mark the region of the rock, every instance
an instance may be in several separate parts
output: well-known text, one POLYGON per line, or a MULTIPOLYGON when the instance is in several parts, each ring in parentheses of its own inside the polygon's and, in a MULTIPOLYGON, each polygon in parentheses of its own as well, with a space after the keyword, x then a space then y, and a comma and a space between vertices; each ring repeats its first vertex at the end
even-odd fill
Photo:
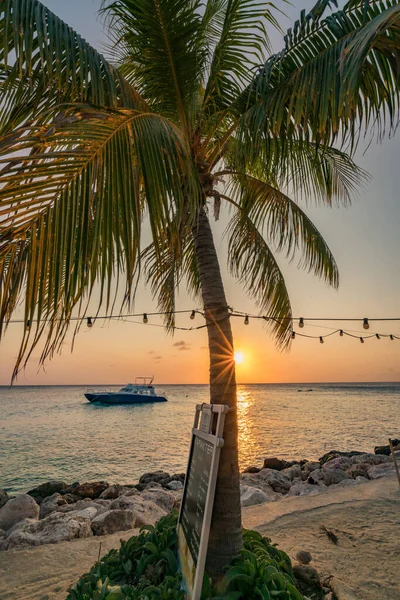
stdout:
POLYGON ((371 466, 391 462, 392 458, 388 456, 382 455, 377 455, 370 453, 365 453, 364 455, 358 456, 354 458, 353 464, 363 464, 371 466))
MULTIPOLYGON (((96 500, 96 504, 99 505, 100 505, 107 509, 110 505, 112 501, 111 500, 97 499, 96 500)), ((138 493, 136 489, 135 491, 138 493)))
POLYGON ((345 452, 333 450, 325 454, 320 458, 319 457, 319 461, 322 465, 331 460, 341 456, 350 458, 352 457, 361 455, 366 453, 364 453, 359 451, 353 451, 345 452))
POLYGON ((20 494, 8 501, 0 510, 0 529, 9 530, 13 525, 26 518, 37 519, 39 514, 39 506, 34 499, 34 498, 27 494, 20 494))
POLYGON ((119 496, 124 492, 124 487, 121 485, 117 484, 113 484, 105 489, 99 496, 99 498, 104 499, 115 499, 119 496))
POLYGON ((100 481, 96 482, 90 482, 79 484, 74 485, 68 488, 67 492, 71 493, 78 497, 82 499, 85 498, 95 499, 99 497, 103 491, 109 487, 108 483, 104 481, 100 481))
POLYGON ((331 470, 336 468, 341 469, 345 471, 353 464, 353 459, 348 457, 337 457, 323 464, 322 468, 331 470))
POLYGON ((170 477, 169 473, 168 473, 161 471, 155 471, 157 472, 152 472, 146 473, 141 476, 139 480, 139 484, 146 484, 150 482, 159 482, 170 477))
POLYGON ((362 464, 354 464, 349 467, 346 471, 347 474, 354 479, 361 476, 362 477, 367 477, 367 472, 370 467, 370 465, 361 463, 362 464))
POLYGON ((296 464, 292 466, 283 470, 282 474, 286 475, 291 481, 296 478, 301 478, 302 476, 302 470, 300 464, 296 464))
POLYGON ((357 484, 358 483, 362 483, 367 482, 370 480, 366 477, 360 476, 357 476, 355 480, 357 484))
POLYGON ((51 513, 57 510, 61 505, 67 505, 67 502, 62 495, 58 493, 55 493, 45 498, 40 505, 39 519, 43 519, 51 513))
MULTIPOLYGON (((375 480, 373 479, 378 479, 383 477, 396 475, 396 471, 393 463, 387 463, 383 464, 377 465, 370 467, 367 473, 369 478, 375 480)), ((1 527, 1 520, 0 525, 1 527)), ((1 510, 0 513, 1 516, 1 510)))
POLYGON ((242 472, 245 473, 258 473, 261 469, 255 466, 249 466, 242 472))
POLYGON ((317 494, 327 489, 327 487, 325 484, 321 483, 317 485, 304 482, 300 483, 293 484, 288 493, 288 496, 295 496, 312 495, 317 494))
POLYGON ((143 498, 139 495, 122 496, 112 502, 109 509, 126 509, 133 510, 136 516, 135 526, 140 527, 145 524, 149 524, 153 525, 163 516, 167 514, 162 508, 150 500, 147 500, 143 498))
POLYGON ((9 549, 19 546, 34 546, 70 540, 76 538, 88 537, 92 535, 92 531, 90 525, 90 519, 76 516, 71 517, 67 514, 62 514, 55 512, 39 521, 30 519, 26 519, 15 525, 8 535, 7 541, 9 549))
POLYGON ((339 468, 330 469, 324 468, 322 469, 318 469, 312 472, 308 477, 307 482, 313 484, 317 484, 321 482, 328 486, 336 484, 345 479, 350 479, 350 476, 346 474, 346 472, 339 468))
POLYGON ((291 481, 287 476, 280 472, 273 469, 263 468, 259 473, 252 476, 253 478, 258 479, 267 483, 274 491, 279 493, 284 494, 288 492, 291 486, 291 481))
POLYGON ((166 484, 166 487, 170 490, 174 491, 178 490, 183 489, 183 484, 181 481, 175 480, 173 480, 166 484))
POLYGON ((126 496, 140 495, 139 489, 133 488, 126 491, 125 491, 123 495, 126 496))
MULTIPOLYGON (((97 510, 95 506, 91 506, 80 510, 75 510, 68 513, 69 517, 73 518, 74 517, 80 517, 91 520, 98 516, 98 511, 97 510)), ((103 514, 107 510, 102 507, 101 507, 101 511, 99 514, 103 514)))
POLYGON ((134 497, 135 496, 126 496, 124 495, 119 497, 111 502, 108 508, 108 510, 122 509, 127 509, 132 510, 135 502, 134 497))
POLYGON ((99 503, 97 498, 95 502, 91 500, 81 500, 75 503, 74 508, 74 512, 84 511, 85 510, 89 508, 95 510, 95 512, 94 516, 96 516, 103 513, 107 510, 108 510, 108 504, 107 507, 106 507, 99 503))
POLYGON ((290 466, 287 462, 276 457, 269 457, 265 459, 264 460, 263 468, 275 470, 280 471, 290 466))
POLYGON ((135 513, 131 510, 116 509, 114 510, 109 510, 94 518, 91 524, 92 530, 95 536, 110 534, 115 532, 128 530, 133 528, 135 523, 135 513))
POLYGON ((272 491, 268 494, 260 489, 244 485, 240 485, 241 495, 241 506, 251 506, 268 502, 276 500, 280 498, 280 495, 272 491))
MULTIPOLYGON (((374 453, 377 455, 385 455, 390 456, 391 452, 390 447, 389 445, 386 445, 382 446, 378 446, 374 448, 374 453)), ((392 439, 392 444, 395 450, 398 449, 400 450, 400 439, 392 439), (399 448, 395 447, 399 446, 399 448)))
POLYGON ((1 490, 0 488, 0 508, 2 508, 7 502, 10 498, 10 497, 5 490, 1 490))
POLYGON ((39 505, 46 498, 56 493, 61 493, 68 489, 68 485, 64 481, 58 480, 54 480, 44 483, 29 491, 28 495, 32 496, 36 501, 39 505))
POLYGON ((6 531, 2 529, 0 529, 0 539, 4 539, 7 535, 6 531))
POLYGON ((303 565, 307 565, 312 561, 312 557, 310 553, 307 551, 298 551, 296 555, 296 561, 297 559, 299 563, 303 565))
POLYGON ((68 504, 73 504, 80 500, 80 497, 74 494, 68 493, 64 493, 66 494, 63 494, 64 499, 66 500, 68 504))
POLYGON ((320 462, 316 461, 308 461, 303 465, 302 470, 302 478, 307 479, 309 474, 314 471, 321 468, 321 466, 320 462))
POLYGON ((316 600, 323 599, 325 594, 324 594, 319 576, 316 570, 312 567, 304 565, 296 565, 293 567, 293 571, 297 584, 298 588, 303 595, 312 598, 316 600))
POLYGON ((175 503, 175 499, 173 495, 169 492, 165 490, 157 488, 146 489, 142 494, 142 497, 146 500, 150 500, 159 506, 168 513, 173 509, 175 503))

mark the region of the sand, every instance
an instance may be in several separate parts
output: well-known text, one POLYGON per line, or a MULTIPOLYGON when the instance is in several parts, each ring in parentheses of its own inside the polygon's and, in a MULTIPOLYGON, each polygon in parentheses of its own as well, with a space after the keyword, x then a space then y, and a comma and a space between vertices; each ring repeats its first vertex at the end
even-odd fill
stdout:
MULTIPOLYGON (((287 498, 276 502, 244 509, 243 520, 245 528, 253 528, 270 537, 293 558, 298 550, 308 550, 313 556, 312 564, 323 577, 332 577, 332 584, 340 600, 400 600, 400 490, 396 478, 385 478, 346 488, 331 489, 319 495, 287 498), (337 545, 333 544, 321 529, 322 525, 335 533, 338 539, 337 545)), ((126 539, 137 532, 134 530, 113 535, 76 540, 24 550, 13 550, 0 553, 0 599, 65 600, 67 588, 97 560, 101 541, 101 554, 118 545, 121 538, 126 539)))

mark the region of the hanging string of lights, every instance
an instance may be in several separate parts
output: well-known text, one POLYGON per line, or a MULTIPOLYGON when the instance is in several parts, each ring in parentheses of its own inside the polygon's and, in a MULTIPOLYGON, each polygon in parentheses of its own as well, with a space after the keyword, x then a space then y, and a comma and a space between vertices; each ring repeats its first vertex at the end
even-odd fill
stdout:
MULTIPOLYGON (((346 331, 343 329, 337 329, 323 335, 311 335, 296 331, 293 328, 296 323, 299 329, 303 329, 306 324, 310 326, 319 327, 311 324, 314 322, 354 322, 362 324, 364 330, 370 330, 370 323, 383 322, 400 322, 400 317, 387 318, 387 317, 370 318, 364 317, 345 318, 329 317, 293 317, 283 318, 279 320, 274 317, 267 315, 255 315, 235 310, 229 306, 229 317, 244 318, 244 325, 249 325, 251 320, 256 320, 273 321, 281 325, 286 325, 288 320, 292 323, 292 330, 291 337, 293 340, 299 337, 311 339, 318 339, 322 345, 326 338, 339 334, 340 337, 347 336, 358 340, 362 343, 369 339, 375 339, 388 338, 392 341, 396 340, 400 340, 400 336, 392 334, 376 333, 360 336, 351 331, 346 331)), ((197 309, 164 312, 157 312, 125 314, 118 313, 118 314, 77 317, 71 317, 68 321, 86 321, 87 327, 91 328, 96 320, 117 320, 130 323, 139 324, 143 324, 155 327, 165 327, 157 323, 151 323, 149 317, 183 314, 189 314, 189 318, 193 321, 197 314, 205 318, 205 311, 197 309), (140 321, 133 321, 132 318, 140 318, 140 321)), ((202 329, 207 327, 207 323, 201 325, 188 327, 178 326, 173 327, 174 330, 191 331, 202 329)), ((8 321, 11 324, 16 323, 25 324, 25 328, 29 329, 32 323, 28 320, 17 319, 8 321)), ((51 321, 48 319, 39 319, 39 322, 51 321)), ((215 321, 218 322, 222 319, 215 321)))

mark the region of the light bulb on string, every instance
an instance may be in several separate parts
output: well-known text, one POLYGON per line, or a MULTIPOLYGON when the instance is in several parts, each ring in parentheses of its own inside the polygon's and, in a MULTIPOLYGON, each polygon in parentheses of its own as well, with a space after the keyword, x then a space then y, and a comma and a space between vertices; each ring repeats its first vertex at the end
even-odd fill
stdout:
POLYGON ((360 342, 363 343, 364 343, 364 341, 363 337, 360 337, 360 342))
POLYGON ((320 336, 319 340, 320 338, 320 343, 323 344, 324 342, 324 340, 322 336, 320 336))
POLYGON ((296 335, 295 331, 292 331, 291 338, 294 339, 295 339, 296 335))
POLYGON ((344 333, 342 329, 341 331, 340 329, 339 334, 342 338, 343 337, 344 333))
POLYGON ((190 315, 190 319, 193 320, 195 319, 195 314, 196 314, 195 310, 192 310, 191 314, 190 315))
POLYGON ((377 339, 380 340, 381 339, 379 334, 377 333, 375 334, 377 339))
POLYGON ((93 324, 92 319, 93 318, 89 317, 87 319, 87 327, 91 328, 93 324))
POLYGON ((390 340, 392 340, 393 342, 394 338, 394 337, 391 333, 390 336, 390 340))
POLYGON ((148 323, 148 317, 146 313, 144 313, 143 316, 143 323, 146 324, 148 323))
POLYGON ((247 325, 249 325, 249 317, 250 316, 246 315, 244 320, 244 324, 247 325))
POLYGON ((363 328, 366 330, 368 330, 370 326, 369 323, 368 318, 364 318, 363 321, 363 328))
POLYGON ((299 321, 299 325, 298 323, 299 328, 303 328, 304 326, 304 318, 300 318, 299 321))
POLYGON ((31 322, 29 318, 26 322, 26 329, 29 329, 31 324, 31 322))

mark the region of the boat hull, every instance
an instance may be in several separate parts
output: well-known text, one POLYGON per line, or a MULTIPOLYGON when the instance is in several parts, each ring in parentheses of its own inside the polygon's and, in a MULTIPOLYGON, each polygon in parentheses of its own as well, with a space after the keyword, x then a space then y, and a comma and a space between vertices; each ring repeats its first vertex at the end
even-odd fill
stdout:
POLYGON ((103 393, 85 393, 85 397, 91 402, 96 402, 104 404, 140 404, 149 403, 166 402, 167 398, 160 396, 155 396, 136 394, 127 394, 109 393, 111 394, 103 393))

